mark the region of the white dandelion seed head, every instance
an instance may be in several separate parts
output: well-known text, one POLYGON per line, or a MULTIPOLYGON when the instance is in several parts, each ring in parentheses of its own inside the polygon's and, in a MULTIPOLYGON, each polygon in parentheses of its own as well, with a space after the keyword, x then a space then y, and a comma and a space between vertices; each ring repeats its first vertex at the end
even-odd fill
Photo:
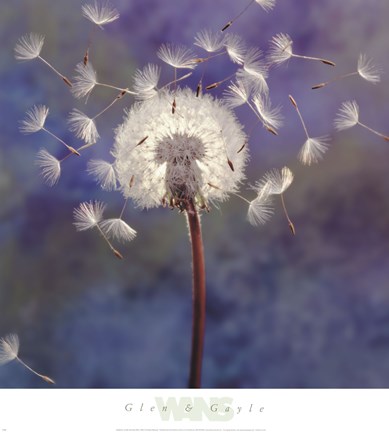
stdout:
POLYGON ((73 212, 74 219, 73 223, 78 231, 82 231, 90 229, 96 226, 101 222, 103 218, 103 214, 106 206, 104 203, 97 201, 93 202, 91 201, 89 202, 84 202, 79 205, 79 207, 75 208, 73 212))
POLYGON ((257 188, 257 197, 251 201, 248 210, 247 217, 250 224, 254 226, 258 226, 264 224, 270 219, 274 212, 272 204, 272 199, 270 191, 270 187, 266 184, 261 183, 257 188))
POLYGON ((245 43, 243 39, 239 35, 228 33, 224 39, 224 45, 229 56, 232 62, 242 65, 244 62, 245 57, 247 48, 245 43))
POLYGON ((100 137, 93 119, 87 116, 78 109, 73 109, 70 114, 68 119, 69 127, 70 131, 74 132, 77 137, 83 140, 88 144, 95 144, 100 137))
POLYGON ((292 57, 293 53, 293 42, 291 38, 288 34, 280 33, 272 37, 270 44, 270 48, 269 53, 268 60, 270 64, 279 65, 288 60, 292 57))
POLYGON ((277 129, 282 126, 283 118, 281 112, 281 107, 279 106, 272 108, 271 102, 268 96, 258 93, 252 98, 252 102, 259 116, 262 120, 264 127, 271 127, 277 129))
POLYGON ((45 37, 43 35, 32 33, 23 36, 19 39, 14 49, 15 57, 17 60, 24 61, 31 60, 36 58, 40 55, 44 42, 45 37))
POLYGON ((262 190, 265 186, 268 187, 268 192, 270 195, 275 194, 277 195, 282 194, 289 188, 293 181, 294 176, 291 170, 287 167, 283 167, 281 170, 275 169, 270 171, 265 174, 263 179, 257 184, 258 189, 262 190))
POLYGON ((380 70, 366 54, 361 53, 358 60, 357 69, 360 76, 364 79, 374 84, 380 82, 380 70))
POLYGON ((44 128, 45 122, 49 112, 49 110, 46 106, 42 105, 35 105, 26 112, 25 120, 24 118, 20 123, 19 130, 23 133, 28 134, 38 132, 44 128))
POLYGON ((97 75, 91 63, 92 62, 88 62, 87 66, 82 63, 77 64, 76 69, 75 68, 76 74, 72 83, 71 91, 76 98, 80 98, 89 96, 92 91, 97 83, 97 75))
POLYGON ((105 161, 101 160, 91 160, 88 164, 88 173, 94 176, 101 188, 108 191, 115 190, 117 185, 116 178, 116 174, 113 165, 105 161))
POLYGON ((192 51, 188 48, 182 45, 166 43, 166 44, 161 45, 156 55, 164 62, 175 68, 192 69, 196 67, 194 60, 195 57, 192 51))
POLYGON ((307 165, 309 166, 320 161, 327 150, 329 145, 328 142, 330 137, 324 136, 323 137, 313 138, 308 138, 305 142, 300 151, 298 155, 299 160, 303 165, 307 165))
POLYGON ((0 339, 0 365, 3 365, 17 358, 20 346, 19 339, 17 334, 9 334, 0 339))
POLYGON ((334 122, 335 129, 339 131, 347 129, 352 127, 358 124, 359 120, 359 107, 356 100, 349 101, 343 102, 338 112, 334 122))
POLYGON ((45 182, 50 186, 54 186, 58 181, 60 177, 61 173, 61 165, 59 160, 48 152, 46 149, 41 149, 37 154, 36 161, 36 165, 40 168, 41 174, 45 182))
POLYGON ((273 9, 276 3, 276 0, 256 0, 254 1, 258 4, 267 12, 273 9))
POLYGON ((113 22, 119 18, 119 14, 117 10, 111 6, 109 2, 105 0, 101 2, 95 0, 93 4, 88 4, 82 5, 82 15, 87 19, 101 28, 106 24, 113 22))
POLYGON ((204 29, 196 34, 195 39, 194 45, 198 46, 203 49, 209 53, 213 53, 219 51, 223 48, 224 44, 224 34, 220 32, 214 32, 210 30, 204 29))
POLYGON ((127 223, 120 218, 116 218, 112 219, 107 219, 101 222, 100 226, 105 235, 109 238, 123 242, 129 242, 135 238, 137 233, 134 229, 130 227, 127 223))
POLYGON ((139 69, 135 72, 133 89, 137 93, 136 98, 140 100, 146 100, 154 97, 157 93, 157 88, 160 77, 161 71, 160 67, 156 65, 152 64, 147 64, 143 69, 139 69))
POLYGON ((247 149, 238 153, 246 139, 242 127, 231 110, 208 94, 198 98, 190 89, 179 89, 173 93, 168 91, 161 92, 152 100, 135 104, 130 110, 123 123, 116 131, 116 141, 112 153, 115 159, 115 169, 120 188, 125 198, 131 197, 137 205, 144 208, 156 207, 167 201, 174 200, 181 202, 192 200, 197 206, 202 207, 209 201, 222 201, 232 192, 236 192, 243 179, 247 156, 247 149), (176 112, 172 115, 171 106, 174 98, 176 102, 176 112), (223 189, 211 188, 210 184, 221 185, 223 189), (229 166, 228 160, 233 165, 234 170, 229 166))

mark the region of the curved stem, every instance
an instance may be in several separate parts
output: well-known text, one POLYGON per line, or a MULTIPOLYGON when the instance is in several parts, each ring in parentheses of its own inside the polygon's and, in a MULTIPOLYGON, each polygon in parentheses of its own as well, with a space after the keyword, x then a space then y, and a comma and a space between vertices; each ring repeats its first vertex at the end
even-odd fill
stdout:
POLYGON ((190 367, 188 388, 201 388, 201 375, 205 327, 206 286, 205 285, 205 267, 200 220, 192 199, 188 204, 186 212, 187 216, 190 234, 192 254, 193 288, 192 294, 193 304, 192 331, 192 341, 190 367))

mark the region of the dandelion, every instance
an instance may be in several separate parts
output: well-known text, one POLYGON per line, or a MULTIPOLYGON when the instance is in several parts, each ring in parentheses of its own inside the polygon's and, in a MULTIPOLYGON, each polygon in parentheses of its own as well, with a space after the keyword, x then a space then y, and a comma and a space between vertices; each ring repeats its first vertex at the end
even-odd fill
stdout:
POLYGON ((301 163, 309 166, 320 161, 328 148, 328 144, 329 138, 326 136, 314 138, 311 138, 308 133, 304 120, 297 104, 294 98, 289 94, 289 99, 296 110, 299 117, 305 133, 307 139, 306 140, 299 153, 298 157, 301 163))
POLYGON ((382 138, 386 141, 389 141, 389 137, 375 130, 370 127, 359 121, 359 107, 356 101, 356 100, 343 102, 339 110, 334 122, 335 128, 339 131, 347 129, 352 127, 358 125, 378 136, 382 138))
POLYGON ((58 181, 60 177, 61 173, 61 164, 59 160, 48 152, 46 149, 41 149, 37 155, 36 162, 37 166, 41 169, 41 174, 43 178, 49 186, 54 186, 58 181))
POLYGON ((200 208, 210 201, 224 200, 229 192, 235 191, 243 177, 243 171, 247 155, 247 151, 237 152, 245 140, 245 136, 231 111, 210 96, 199 98, 188 89, 177 89, 175 94, 180 116, 173 116, 165 108, 173 96, 169 91, 160 92, 155 98, 132 107, 125 122, 118 129, 113 154, 115 161, 114 165, 120 189, 125 197, 130 197, 141 207, 148 208, 158 206, 165 201, 178 208, 186 208, 189 202, 200 208), (208 188, 208 183, 221 183, 225 186, 223 191, 208 188), (224 160, 226 151, 234 167, 234 173, 224 160), (137 183, 130 188, 130 181, 134 175, 137 183), (137 145, 145 136, 149 137, 141 145, 137 145))
POLYGON ((20 128, 19 128, 21 132, 26 134, 35 133, 40 131, 44 131, 62 144, 73 154, 80 155, 78 151, 64 142, 64 141, 45 127, 45 123, 50 109, 43 105, 35 105, 27 111, 25 119, 21 121, 20 128))
POLYGON ((105 25, 114 21, 118 19, 119 15, 118 11, 114 8, 106 0, 104 3, 100 3, 97 1, 95 1, 94 4, 86 4, 82 6, 82 15, 87 19, 101 28, 105 25))
POLYGON ((312 89, 319 89, 324 87, 333 82, 341 80, 350 77, 359 75, 360 77, 373 84, 380 82, 380 70, 366 54, 360 54, 357 64, 357 70, 352 72, 337 76, 326 82, 320 83, 313 86, 312 85, 312 89))
POLYGON ((250 0, 250 1, 247 5, 240 13, 227 23, 224 26, 221 30, 222 32, 226 30, 238 19, 245 13, 252 4, 256 3, 260 6, 267 12, 273 9, 275 5, 276 1, 277 0, 250 0))
POLYGON ((335 66, 335 63, 331 61, 326 59, 301 55, 293 53, 293 42, 291 38, 288 34, 280 33, 273 37, 270 43, 269 63, 272 65, 279 65, 283 63, 291 58, 297 58, 309 60, 318 61, 328 65, 335 66))
POLYGON ((40 55, 43 47, 45 37, 41 35, 33 33, 24 35, 20 38, 16 45, 14 49, 15 53, 15 57, 17 60, 24 61, 38 59, 48 66, 51 70, 61 78, 69 87, 73 86, 69 79, 62 74, 56 69, 46 60, 40 55))
POLYGON ((17 334, 9 334, 4 337, 0 339, 0 366, 8 363, 15 360, 18 362, 31 372, 42 379, 46 382, 50 384, 56 384, 53 380, 47 376, 40 374, 34 370, 20 359, 19 354, 20 343, 19 338, 17 334))

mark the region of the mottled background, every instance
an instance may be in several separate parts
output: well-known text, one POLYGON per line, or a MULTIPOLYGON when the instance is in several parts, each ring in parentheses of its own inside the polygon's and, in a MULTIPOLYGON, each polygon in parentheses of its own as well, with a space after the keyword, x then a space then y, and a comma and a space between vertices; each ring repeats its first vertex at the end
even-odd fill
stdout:
MULTIPOLYGON (((385 0, 278 0, 276 9, 267 14, 256 4, 230 30, 243 35, 249 44, 267 51, 269 38, 281 31, 292 35, 295 52, 326 57, 337 62, 336 70, 322 64, 293 60, 272 72, 269 82, 273 103, 282 105, 286 123, 277 138, 260 128, 252 135, 248 183, 254 183, 267 169, 288 165, 297 177, 285 198, 296 226, 297 236, 292 238, 278 202, 275 215, 267 225, 258 229, 247 224, 245 204, 234 198, 203 218, 208 283, 207 320, 203 381, 204 387, 389 387, 389 183, 388 176, 389 144, 358 127, 335 134, 332 123, 341 102, 355 98, 360 105, 362 121, 389 134, 387 104, 389 99, 388 78, 389 65, 388 40, 389 1, 385 0), (295 157, 304 140, 304 133, 288 98, 290 93, 297 99, 312 136, 331 134, 332 144, 322 163, 309 168, 301 166, 295 157), (386 73, 377 86, 355 77, 316 92, 310 86, 340 73, 354 70, 361 50, 375 59, 386 73)), ((189 245, 184 217, 163 208, 146 212, 130 208, 126 218, 138 232, 137 239, 123 249, 126 259, 120 262, 114 258, 96 232, 77 233, 72 225, 72 210, 82 200, 101 199, 109 203, 109 215, 118 214, 123 203, 119 194, 102 192, 85 172, 86 156, 69 161, 57 187, 49 188, 42 181, 34 164, 36 152, 43 146, 59 156, 62 149, 43 133, 23 137, 18 131, 18 122, 30 106, 39 102, 50 106, 49 127, 75 147, 80 144, 67 129, 66 117, 74 106, 94 115, 117 94, 99 88, 86 105, 73 99, 66 86, 38 61, 16 63, 12 50, 19 36, 32 31, 47 35, 42 55, 71 77, 75 64, 82 59, 92 25, 80 16, 80 0, 0 0, 0 244, 0 335, 17 332, 21 340, 21 357, 36 369, 54 378, 59 387, 185 387, 188 371, 191 323, 191 270, 189 245)), ((218 29, 244 6, 247 0, 113 0, 122 18, 95 33, 91 59, 102 81, 122 86, 130 85, 134 69, 156 60, 156 50, 163 41, 192 44, 194 34, 202 28, 218 29)), ((131 101, 125 98, 97 122, 102 139, 88 155, 94 158, 106 156, 113 141, 112 130, 121 120, 123 110, 131 101)), ((0 368, 0 387, 44 387, 48 386, 14 362, 0 368)), ((209 64, 206 76, 209 83, 224 77, 228 66, 222 60, 209 64)), ((242 107, 236 112, 249 128, 254 116, 242 107)), ((249 189, 241 191, 248 197, 253 197, 249 189)))

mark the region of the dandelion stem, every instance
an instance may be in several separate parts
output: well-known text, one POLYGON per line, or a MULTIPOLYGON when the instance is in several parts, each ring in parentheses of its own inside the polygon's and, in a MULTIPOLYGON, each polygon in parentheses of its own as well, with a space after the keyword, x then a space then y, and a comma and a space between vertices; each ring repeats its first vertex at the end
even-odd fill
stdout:
POLYGON ((72 84, 69 79, 62 74, 56 69, 48 62, 43 58, 40 56, 37 57, 45 64, 55 73, 69 86, 72 87, 72 84))
POLYGON ((200 220, 194 204, 190 199, 186 210, 190 234, 192 254, 193 288, 193 306, 192 329, 192 342, 189 381, 188 388, 201 388, 201 375, 203 352, 205 325, 206 290, 205 279, 205 267, 203 247, 200 220))

